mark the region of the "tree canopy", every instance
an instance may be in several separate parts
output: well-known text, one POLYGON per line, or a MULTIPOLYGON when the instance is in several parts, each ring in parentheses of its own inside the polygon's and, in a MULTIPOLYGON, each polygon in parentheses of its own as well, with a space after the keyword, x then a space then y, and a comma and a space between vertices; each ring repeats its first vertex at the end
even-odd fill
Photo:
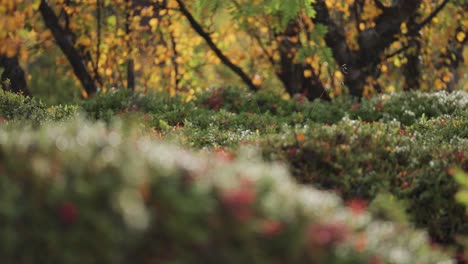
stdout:
POLYGON ((90 96, 100 90, 104 91, 113 88, 166 91, 172 94, 181 93, 191 96, 194 92, 213 85, 232 84, 243 85, 254 91, 273 88, 291 95, 302 94, 311 99, 318 98, 328 99, 347 93, 357 96, 369 96, 377 92, 418 89, 425 90, 441 90, 468 89, 464 83, 468 53, 466 48, 468 21, 466 1, 434 0, 233 0, 47 0, 0 0, 0 67, 3 88, 30 94, 26 83, 33 78, 30 73, 41 57, 48 57, 64 68, 63 75, 72 77, 82 90, 83 96, 90 96))

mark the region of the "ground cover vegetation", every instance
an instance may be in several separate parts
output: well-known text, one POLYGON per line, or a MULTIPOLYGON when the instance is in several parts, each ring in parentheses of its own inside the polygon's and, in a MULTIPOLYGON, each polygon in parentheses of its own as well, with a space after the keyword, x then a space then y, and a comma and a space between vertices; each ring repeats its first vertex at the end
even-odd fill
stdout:
MULTIPOLYGON (((463 237, 466 233, 466 208, 455 199, 459 186, 453 176, 456 170, 467 171, 467 92, 409 93, 377 96, 359 101, 350 97, 332 101, 309 101, 301 95, 287 101, 271 93, 249 93, 234 87, 211 88, 192 101, 166 94, 143 94, 123 90, 95 96, 79 105, 47 106, 37 100, 5 92, 1 93, 2 139, 3 203, 8 206, 3 211, 5 242, 1 257, 11 262, 28 245, 28 256, 35 256, 42 262, 56 261, 74 263, 78 254, 91 254, 90 262, 119 262, 138 257, 141 262, 203 259, 209 262, 217 260, 271 262, 293 261, 302 262, 360 263, 364 262, 391 263, 432 262, 440 258, 429 253, 435 246, 453 249, 444 253, 462 259, 463 237), (81 240, 83 236, 92 238, 96 244, 81 240), (421 231, 410 231, 416 227, 428 233, 426 238, 421 231), (42 228, 49 235, 44 238, 42 228)), ((27 256, 19 262, 29 262, 27 256)))

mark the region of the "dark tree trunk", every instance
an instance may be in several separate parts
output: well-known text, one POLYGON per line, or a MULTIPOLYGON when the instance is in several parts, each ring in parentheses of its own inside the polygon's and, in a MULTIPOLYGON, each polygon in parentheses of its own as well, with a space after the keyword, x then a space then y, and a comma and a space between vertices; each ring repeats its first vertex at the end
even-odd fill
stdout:
POLYGON ((351 51, 346 42, 344 27, 338 25, 333 21, 325 4, 324 0, 318 0, 314 6, 317 12, 314 22, 323 24, 328 27, 328 31, 325 37, 326 44, 332 49, 335 60, 338 64, 347 68, 347 72, 345 75, 345 83, 348 87, 351 95, 361 96, 367 77, 376 75, 377 66, 380 62, 380 57, 396 38, 396 36, 400 31, 400 24, 415 14, 422 0, 408 0, 402 1, 398 0, 394 0, 392 6, 386 7, 380 1, 376 0, 377 6, 382 10, 382 14, 377 17, 375 21, 376 24, 374 28, 367 29, 359 33, 358 39, 359 47, 359 51, 351 51))
POLYGON ((296 94, 304 94, 308 99, 312 100, 317 98, 330 99, 318 77, 310 66, 303 63, 298 63, 295 58, 295 51, 299 50, 302 44, 299 41, 299 26, 295 23, 290 23, 284 32, 276 36, 281 39, 279 42, 279 46, 280 60, 276 74, 283 84, 288 94, 292 96, 296 94), (311 71, 312 75, 307 77, 304 74, 305 70, 311 71), (296 41, 290 41, 294 39, 296 41))
POLYGON ((127 62, 127 89, 134 91, 135 89, 135 75, 134 64, 134 60, 132 59, 128 59, 127 62))
POLYGON ((80 54, 74 45, 73 38, 73 34, 66 29, 62 28, 60 25, 58 18, 50 6, 48 5, 46 0, 42 0, 40 4, 39 9, 46 25, 48 29, 50 29, 53 35, 55 40, 60 48, 67 58, 71 65, 76 76, 89 96, 91 96, 97 91, 97 87, 94 78, 93 78, 84 58, 80 54))
POLYGON ((411 49, 407 55, 406 54, 407 62, 404 66, 403 71, 403 73, 405 80, 403 87, 403 90, 407 91, 411 90, 415 90, 419 89, 420 85, 420 65, 419 60, 420 44, 418 40, 417 43, 415 47, 411 49))
MULTIPOLYGON (((409 36, 409 44, 413 46, 407 50, 406 54, 407 62, 404 66, 403 70, 403 74, 405 79, 405 82, 403 86, 403 90, 407 91, 411 90, 415 90, 419 89, 420 85, 420 79, 421 75, 420 70, 420 65, 419 61, 421 44, 420 41, 419 36, 409 36)), ((417 16, 412 16, 408 22, 408 27, 411 28, 415 27, 417 25, 415 21, 417 16)))
MULTIPOLYGON (((130 57, 127 60, 127 89, 134 91, 135 89, 135 77, 134 60, 130 57)), ((127 37, 131 32, 130 26, 131 22, 131 15, 132 17, 131 11, 137 7, 135 1, 127 0, 126 13, 125 30, 127 37)), ((130 56, 131 56, 131 48, 130 37, 127 43, 127 51, 129 55, 130 56)))
POLYGON ((22 94, 26 96, 31 96, 31 95, 28 89, 24 71, 19 63, 18 57, 17 56, 9 58, 3 54, 0 58, 0 67, 4 69, 2 74, 0 78, 2 89, 22 94))

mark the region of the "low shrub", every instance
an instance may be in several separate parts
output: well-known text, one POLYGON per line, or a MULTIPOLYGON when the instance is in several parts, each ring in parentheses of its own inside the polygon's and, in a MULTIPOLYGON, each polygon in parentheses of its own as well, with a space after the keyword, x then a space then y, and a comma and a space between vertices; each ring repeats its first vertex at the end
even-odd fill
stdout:
MULTIPOLYGON (((382 192, 391 194, 407 205, 410 219, 420 227, 427 228, 436 242, 452 243, 457 235, 466 232, 466 219, 452 197, 457 187, 449 175, 455 165, 467 169, 466 152, 468 131, 466 102, 467 92, 425 94, 418 92, 377 96, 373 98, 359 100, 343 97, 327 102, 318 101, 310 102, 301 95, 285 101, 276 95, 263 91, 253 94, 232 87, 212 89, 198 95, 196 101, 186 102, 180 97, 173 97, 161 93, 144 95, 123 90, 100 94, 82 103, 79 108, 93 120, 104 120, 109 124, 117 117, 136 127, 146 127, 146 132, 190 148, 209 150, 230 158, 238 155, 236 148, 245 144, 261 146, 265 157, 270 160, 278 160, 288 163, 293 175, 303 183, 311 183, 317 188, 334 190, 347 199, 364 199, 372 200, 382 192)), ((78 107, 72 106, 60 106, 48 107, 39 101, 4 92, 0 96, 0 121, 11 120, 25 120, 38 124, 50 120, 63 120, 73 115, 78 107)))
POLYGON ((468 110, 463 111, 459 111, 451 115, 442 115, 436 118, 430 119, 423 119, 408 128, 412 134, 418 135, 419 139, 424 139, 431 142, 435 144, 449 144, 453 145, 462 144, 468 140, 468 110))
POLYGON ((224 119, 223 123, 217 123, 225 128, 237 130, 241 127, 267 133, 278 132, 278 128, 286 124, 291 126, 318 123, 335 124, 345 117, 368 122, 381 121, 385 122, 398 121, 405 125, 411 125, 418 122, 422 117, 428 119, 444 115, 450 115, 467 110, 468 93, 460 91, 451 93, 443 92, 429 94, 420 92, 400 93, 389 95, 379 95, 370 99, 357 100, 349 97, 340 97, 330 102, 318 101, 308 102, 305 97, 298 95, 289 100, 285 100, 277 95, 263 91, 253 93, 234 87, 213 88, 196 95, 196 100, 187 103, 180 97, 172 97, 164 93, 151 93, 146 95, 125 90, 116 90, 103 94, 99 94, 81 104, 82 109, 92 118, 109 121, 116 115, 132 112, 142 112, 150 115, 153 126, 159 130, 164 129, 166 124, 172 127, 188 122, 201 129, 205 129, 216 124, 219 118, 224 119), (254 123, 250 121, 255 118, 266 121, 254 123), (272 126, 264 126, 265 122, 272 123, 272 126), (226 120, 227 113, 229 113, 229 121, 226 120), (228 123, 235 123, 231 128, 228 123))
POLYGON ((424 93, 419 91, 377 95, 369 99, 364 98, 360 100, 346 96, 340 97, 330 102, 317 100, 310 103, 304 96, 298 95, 289 100, 284 100, 280 96, 264 91, 252 93, 233 87, 222 87, 210 89, 201 93, 195 102, 196 105, 217 111, 222 109, 229 112, 238 113, 247 112, 261 114, 269 113, 277 117, 287 117, 295 113, 302 113, 304 117, 303 122, 315 122, 332 124, 338 122, 345 116, 351 119, 367 121, 382 121, 387 122, 398 121, 407 126, 416 123, 421 117, 432 118, 446 114, 450 115, 459 111, 466 111, 468 107, 468 93, 463 91, 457 91, 450 93, 443 91, 435 93, 424 93))
POLYGON ((407 93, 403 92, 390 95, 390 96, 381 95, 371 99, 378 111, 380 110, 383 114, 382 120, 396 120, 406 125, 410 125, 416 123, 421 117, 432 118, 440 116, 445 114, 450 115, 458 111, 466 111, 468 108, 468 93, 463 91, 456 91, 449 93, 446 91, 439 91, 441 92, 431 93, 415 92, 407 93))
POLYGON ((101 122, 91 123, 78 119, 58 124, 46 124, 36 129, 0 128, 0 262, 5 263, 157 263, 310 263, 422 263, 451 263, 450 259, 429 246, 425 234, 394 223, 376 221, 358 204, 345 207, 336 195, 294 183, 285 169, 279 165, 269 165, 259 160, 250 151, 240 154, 240 159, 232 160, 223 155, 194 154, 141 135, 138 131, 124 132, 118 125, 112 124, 108 127, 101 122))
MULTIPOLYGON (((372 200, 379 192, 391 192, 399 198, 407 201, 410 218, 419 226, 427 228, 434 239, 439 242, 452 243, 456 235, 466 231, 467 220, 462 207, 455 202, 453 195, 458 187, 450 175, 454 167, 460 167, 468 172, 468 161, 467 156, 468 142, 465 138, 449 144, 446 140, 442 145, 440 140, 432 141, 427 132, 420 134, 401 126, 399 122, 381 123, 364 123, 347 119, 331 126, 312 125, 302 129, 290 130, 285 134, 271 136, 263 142, 262 146, 265 157, 270 160, 280 160, 288 163, 293 174, 300 182, 310 184, 318 188, 335 190, 346 199, 358 198, 372 200)), ((465 131, 465 126, 456 128, 465 131)), ((430 124, 422 124, 419 126, 430 126, 430 124)), ((463 122, 455 119, 454 123, 463 122)))
POLYGON ((27 120, 36 124, 46 121, 57 120, 61 120, 69 117, 75 114, 77 107, 72 105, 61 105, 48 107, 40 101, 30 97, 26 97, 9 92, 0 90, 0 117, 6 120, 27 120))

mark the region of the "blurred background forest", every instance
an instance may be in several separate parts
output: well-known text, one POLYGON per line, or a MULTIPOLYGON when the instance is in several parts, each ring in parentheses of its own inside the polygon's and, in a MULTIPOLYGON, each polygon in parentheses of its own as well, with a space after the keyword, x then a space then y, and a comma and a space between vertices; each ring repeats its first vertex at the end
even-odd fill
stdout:
POLYGON ((330 99, 345 94, 368 97, 376 93, 410 90, 466 90, 468 50, 466 49, 468 21, 466 0, 288 0, 72 0, 0 0, 0 70, 3 89, 11 90, 40 98, 50 104, 70 102, 112 89, 127 89, 145 91, 164 91, 185 96, 189 100, 198 91, 214 86, 232 85, 243 86, 251 90, 269 89, 286 97, 301 94, 310 98, 330 99))

